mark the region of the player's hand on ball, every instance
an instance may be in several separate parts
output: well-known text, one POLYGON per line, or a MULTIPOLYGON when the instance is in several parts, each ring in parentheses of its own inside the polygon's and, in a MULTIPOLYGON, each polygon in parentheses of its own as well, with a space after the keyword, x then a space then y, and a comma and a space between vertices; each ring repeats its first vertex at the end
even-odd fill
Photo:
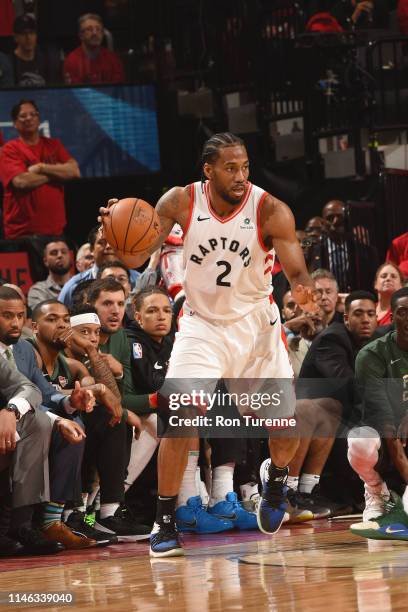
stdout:
POLYGON ((315 314, 319 311, 320 305, 321 295, 321 291, 312 287, 300 285, 297 285, 293 291, 292 289, 292 295, 296 302, 304 312, 308 313, 315 314))
POLYGON ((112 198, 108 200, 107 207, 100 207, 99 210, 100 214, 97 219, 99 223, 102 223, 103 217, 105 217, 109 216, 110 212, 109 211, 110 207, 115 203, 119 201, 117 198, 112 198))

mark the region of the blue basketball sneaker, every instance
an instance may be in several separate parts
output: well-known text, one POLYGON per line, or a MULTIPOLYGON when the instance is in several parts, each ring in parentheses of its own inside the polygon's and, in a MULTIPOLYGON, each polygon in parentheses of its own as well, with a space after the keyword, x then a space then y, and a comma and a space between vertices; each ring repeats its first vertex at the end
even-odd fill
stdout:
POLYGON ((233 529, 234 526, 231 520, 227 520, 211 514, 206 511, 204 507, 200 496, 194 496, 187 499, 187 505, 179 507, 176 511, 176 522, 178 531, 188 533, 208 534, 221 532, 233 529))
POLYGON ((232 522, 233 527, 243 530, 256 529, 258 528, 256 514, 252 512, 247 511, 238 500, 236 492, 229 492, 226 496, 226 500, 219 502, 212 507, 208 509, 208 513, 222 519, 232 522))
POLYGON ((286 485, 288 474, 288 467, 279 471, 283 474, 271 479, 269 471, 271 463, 271 459, 266 459, 262 464, 260 468, 260 475, 262 487, 261 499, 257 511, 257 520, 259 529, 266 534, 272 534, 278 531, 285 517, 288 506, 287 494, 288 488, 286 485))
POLYGON ((181 545, 176 526, 174 523, 162 524, 154 523, 150 538, 150 557, 165 557, 184 556, 184 550, 181 545))
POLYGON ((389 540, 399 540, 408 541, 408 516, 405 511, 400 497, 391 491, 391 501, 385 502, 386 513, 376 518, 351 525, 350 530, 353 534, 370 539, 389 540))

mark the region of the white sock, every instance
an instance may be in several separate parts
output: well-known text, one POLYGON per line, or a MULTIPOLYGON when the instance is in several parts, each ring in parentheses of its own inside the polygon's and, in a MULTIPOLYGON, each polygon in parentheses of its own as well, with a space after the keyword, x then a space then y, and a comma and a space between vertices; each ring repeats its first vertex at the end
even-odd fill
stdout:
MULTIPOLYGON (((136 480, 149 462, 154 453, 159 442, 157 438, 148 430, 144 429, 141 434, 138 440, 134 439, 132 440, 130 461, 127 470, 127 475, 125 483, 125 490, 126 492, 136 480)), ((154 420, 156 430, 157 432, 157 415, 150 415, 147 420, 154 420)))
POLYGON ((100 491, 99 482, 92 490, 88 495, 86 504, 88 505, 86 506, 91 506, 97 498, 100 491))
POLYGON ((198 491, 198 495, 201 497, 203 505, 208 506, 209 496, 206 486, 202 480, 201 479, 201 470, 199 466, 198 466, 196 470, 195 478, 196 486, 196 490, 198 491))
POLYGON ((72 507, 71 509, 65 510, 63 512, 63 521, 66 522, 70 515, 71 515, 73 511, 72 507))
POLYGON ((298 490, 299 482, 299 477, 290 476, 289 474, 287 481, 287 485, 291 490, 296 491, 298 490))
POLYGON ((240 490, 242 501, 245 501, 250 500, 253 495, 257 495, 259 494, 258 485, 256 482, 249 482, 242 485, 240 485, 240 490))
POLYGON ((106 504, 101 504, 100 509, 100 518, 103 519, 113 516, 118 508, 120 504, 118 503, 104 503, 106 504))
POLYGON ((197 496, 198 493, 196 485, 196 475, 199 453, 199 451, 189 451, 187 465, 183 477, 177 501, 176 508, 187 505, 187 500, 191 497, 197 496))
POLYGON ((407 486, 404 493, 402 497, 402 501, 404 509, 404 510, 408 515, 408 486, 407 486))
POLYGON ((228 464, 214 468, 212 474, 212 484, 211 495, 209 505, 211 507, 217 503, 225 500, 227 493, 234 491, 233 481, 233 477, 235 465, 233 464, 228 464))
POLYGON ((300 493, 311 493, 315 485, 319 484, 320 479, 320 475, 310 474, 303 473, 299 480, 299 484, 298 488, 300 493))

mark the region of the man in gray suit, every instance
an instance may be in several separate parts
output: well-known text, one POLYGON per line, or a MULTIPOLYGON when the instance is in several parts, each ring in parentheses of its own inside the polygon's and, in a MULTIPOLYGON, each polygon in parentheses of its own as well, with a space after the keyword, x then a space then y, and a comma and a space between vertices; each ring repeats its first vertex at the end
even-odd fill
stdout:
POLYGON ((42 404, 39 408, 46 411, 54 423, 49 454, 50 495, 48 504, 44 504, 41 517, 42 528, 47 538, 63 543, 66 548, 82 548, 95 544, 102 546, 115 543, 117 539, 105 533, 99 532, 84 524, 77 529, 62 523, 61 516, 64 502, 81 500, 81 469, 85 438, 82 422, 77 411, 87 409, 89 391, 81 388, 75 388, 68 397, 57 390, 48 381, 44 373, 38 367, 33 347, 27 341, 20 339, 23 322, 24 305, 19 295, 12 289, 0 286, 0 360, 10 351, 18 370, 38 386, 42 394, 42 404))
MULTIPOLYGON (((88 407, 93 395, 83 389, 75 389, 69 397, 57 392, 45 379, 37 365, 32 347, 26 342, 20 339, 24 318, 24 305, 19 295, 11 288, 2 286, 0 290, 0 364, 8 362, 14 370, 23 374, 40 389, 42 404, 36 416, 37 424, 44 432, 45 443, 41 446, 36 440, 34 444, 18 446, 20 460, 17 465, 23 462, 37 465, 37 471, 43 473, 43 483, 29 475, 29 470, 17 470, 16 465, 12 465, 12 507, 10 531, 15 539, 21 541, 31 554, 49 554, 63 549, 58 540, 49 542, 40 531, 32 529, 32 519, 35 506, 51 499, 73 499, 78 491, 77 484, 83 452, 84 434, 80 425, 73 420, 64 417, 74 414, 76 410, 88 407), (50 471, 50 489, 48 485, 48 475, 50 471)), ((69 540, 68 547, 83 545, 85 540, 65 530, 69 540)))
MULTIPOLYGON (((24 550, 22 544, 15 538, 8 538, 4 532, 8 530, 7 512, 10 502, 24 498, 24 504, 36 504, 48 498, 49 494, 48 471, 48 451, 51 429, 51 423, 47 416, 40 412, 41 393, 37 387, 8 363, 5 359, 0 359, 0 453, 1 485, 2 511, 0 517, 0 556, 7 556, 24 550), (15 499, 10 500, 8 486, 9 466, 13 482, 13 495, 15 499)), ((32 533, 27 533, 25 552, 31 552, 35 540, 32 533)))

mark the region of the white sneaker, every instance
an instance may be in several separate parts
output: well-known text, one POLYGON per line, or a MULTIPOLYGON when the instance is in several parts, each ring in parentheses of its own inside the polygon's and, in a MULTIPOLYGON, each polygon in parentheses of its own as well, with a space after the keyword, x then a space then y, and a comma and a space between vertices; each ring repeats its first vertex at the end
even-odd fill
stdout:
POLYGON ((390 498, 390 493, 386 484, 387 483, 382 483, 381 488, 374 489, 369 487, 365 483, 365 508, 363 512, 363 522, 374 520, 385 513, 385 504, 390 498))

